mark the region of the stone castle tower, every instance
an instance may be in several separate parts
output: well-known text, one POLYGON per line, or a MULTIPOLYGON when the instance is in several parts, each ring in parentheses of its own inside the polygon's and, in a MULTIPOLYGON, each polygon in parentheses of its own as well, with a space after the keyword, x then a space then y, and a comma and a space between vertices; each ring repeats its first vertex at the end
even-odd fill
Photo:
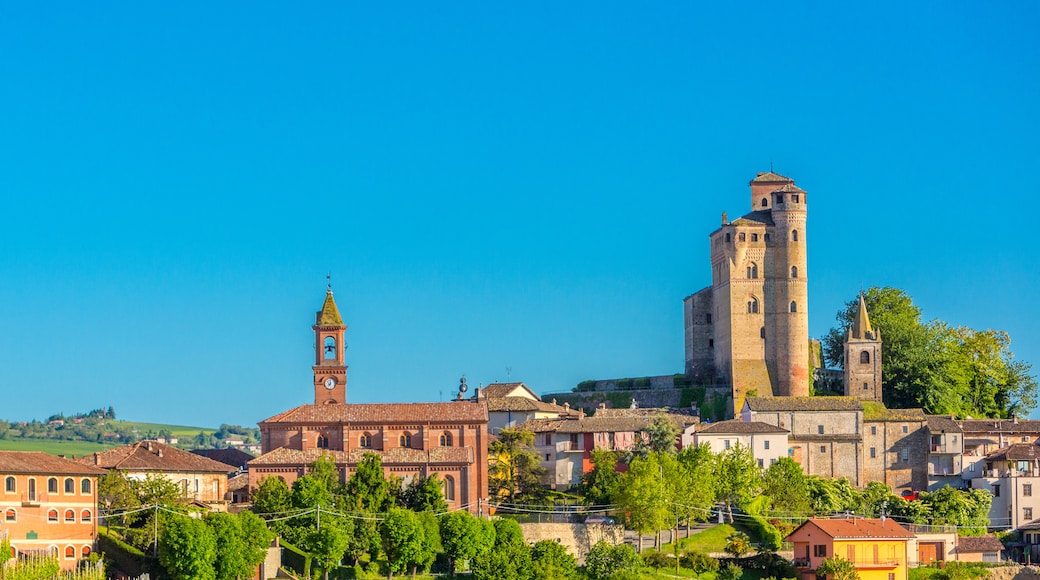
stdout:
POLYGON ((316 321, 312 328, 315 334, 315 363, 313 367, 314 379, 315 404, 342 404, 346 402, 347 365, 345 363, 345 346, 344 337, 347 327, 343 322, 336 305, 330 285, 321 309, 316 314, 316 321))
POLYGON ((879 333, 872 328, 862 292, 859 298, 857 313, 844 344, 844 394, 864 400, 882 402, 882 345, 879 333))
POLYGON ((792 179, 771 172, 758 174, 751 182, 751 212, 730 222, 724 212, 721 226, 709 235, 713 284, 684 299, 686 373, 696 379, 729 385, 733 395, 733 412, 738 414, 748 393, 764 396, 807 396, 809 386, 809 351, 806 252, 806 192, 796 186, 792 179))

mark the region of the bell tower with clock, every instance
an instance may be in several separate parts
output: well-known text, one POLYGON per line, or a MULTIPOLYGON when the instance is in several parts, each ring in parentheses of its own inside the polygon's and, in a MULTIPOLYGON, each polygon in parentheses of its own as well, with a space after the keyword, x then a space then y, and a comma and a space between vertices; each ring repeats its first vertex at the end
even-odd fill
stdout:
POLYGON ((345 347, 344 337, 347 327, 343 322, 336 306, 330 284, 322 307, 316 314, 316 322, 312 328, 315 333, 315 364, 313 368, 314 376, 315 404, 342 404, 346 402, 347 365, 345 363, 345 347))

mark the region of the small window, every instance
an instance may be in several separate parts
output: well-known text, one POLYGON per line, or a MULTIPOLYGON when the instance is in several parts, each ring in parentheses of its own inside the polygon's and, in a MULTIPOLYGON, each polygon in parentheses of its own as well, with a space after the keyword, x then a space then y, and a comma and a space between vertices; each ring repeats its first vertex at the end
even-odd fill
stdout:
POLYGON ((412 446, 412 438, 411 434, 407 432, 399 436, 399 443, 400 447, 409 448, 412 446))
POLYGON ((768 202, 767 198, 762 198, 761 201, 761 207, 768 207, 768 202))
POLYGON ((753 314, 757 314, 759 311, 759 303, 757 298, 753 297, 747 303, 747 312, 753 314))
POLYGON ((58 482, 57 478, 48 478, 48 493, 54 493, 54 494, 58 493, 58 482))
POLYGON ((80 518, 82 523, 87 523, 91 522, 92 518, 92 512, 88 509, 84 509, 81 513, 80 518))
POLYGON ((364 448, 371 448, 372 444, 372 438, 370 434, 366 433, 360 436, 359 441, 359 447, 364 448))
POLYGON ((725 449, 729 449, 730 447, 730 440, 726 439, 728 440, 724 440, 724 447, 725 449))
POLYGON ((861 364, 865 364, 870 363, 870 352, 866 350, 862 350, 860 354, 860 362, 861 364))
POLYGON ((758 459, 757 460, 757 464, 759 468, 764 468, 764 459, 760 458, 758 459))
POLYGON ((59 515, 57 509, 50 509, 48 512, 48 522, 53 523, 57 523, 59 519, 59 515))
POLYGON ((905 433, 903 434, 908 433, 908 425, 902 425, 902 432, 905 433))
POLYGON ((74 559, 76 556, 76 551, 74 546, 67 546, 64 551, 64 555, 65 559, 74 559))
POLYGON ((443 491, 444 499, 448 501, 455 501, 455 489, 454 478, 451 476, 445 476, 443 483, 443 491))
POLYGON ((71 478, 66 478, 64 481, 64 493, 69 494, 75 494, 75 481, 71 478))
POLYGON ((84 545, 81 551, 82 555, 84 558, 88 557, 91 553, 91 547, 86 545, 84 545))
POLYGON ((901 460, 905 462, 910 460, 909 459, 909 449, 904 447, 901 451, 901 460))
POLYGON ((709 348, 713 348, 714 344, 714 340, 713 339, 709 339, 708 344, 709 348))
POLYGON ((708 324, 712 324, 712 317, 711 313, 707 313, 705 316, 706 323, 708 324))
POLYGON ((335 338, 328 336, 324 338, 324 359, 329 360, 336 358, 336 343, 335 338))
POLYGON ((758 268, 756 263, 752 263, 746 267, 747 279, 758 279, 758 268))
POLYGON ((864 382, 863 385, 863 389, 865 390, 869 390, 869 386, 868 383, 864 382))
POLYGON ((792 194, 791 198, 793 203, 798 203, 800 202, 800 198, 799 194, 792 194))
POLYGON ((1029 497, 1032 496, 1032 485, 1030 484, 1024 484, 1022 489, 1023 493, 1023 496, 1029 497))
POLYGON ((783 194, 777 194, 776 199, 776 204, 781 206, 784 202, 784 198, 783 194))
POLYGON ((993 485, 993 490, 992 492, 994 497, 1000 497, 1000 486, 999 484, 997 485, 993 485))
POLYGON ((746 234, 742 232, 740 233, 739 234, 739 241, 743 242, 746 241, 746 234))
POLYGON ((876 435, 877 433, 877 427, 875 426, 871 426, 871 435, 876 435))
POLYGON ((764 448, 765 450, 769 450, 770 448, 770 442, 769 440, 765 440, 764 443, 764 448))
POLYGON ((889 574, 888 572, 888 580, 895 580, 895 573, 890 572, 889 574))
POLYGON ((327 449, 329 445, 327 437, 323 434, 319 434, 316 443, 316 447, 320 449, 327 449))
POLYGON ((1022 436, 1021 439, 1022 442, 1028 442, 1029 440, 1028 436, 1022 436))
POLYGON ((953 434, 952 437, 952 442, 955 443, 957 442, 957 435, 953 434))
POLYGON ((14 476, 9 476, 5 478, 5 491, 9 493, 16 492, 16 480, 14 476))
POLYGON ((444 447, 451 447, 453 444, 453 439, 452 434, 448 432, 444 432, 440 437, 440 445, 444 447))
POLYGON ((814 557, 827 557, 827 545, 814 545, 814 557))
POLYGON ((869 450, 869 454, 870 458, 876 458, 876 449, 875 447, 871 447, 869 450))
POLYGON ((792 230, 791 235, 792 241, 798 241, 798 231, 796 230, 792 230))
POLYGON ((5 513, 5 521, 9 522, 13 522, 17 521, 17 514, 15 509, 8 509, 5 513))
POLYGON ((822 453, 826 453, 827 449, 828 448, 824 445, 821 445, 820 448, 820 452, 822 453))
POLYGON ((791 301, 789 307, 790 313, 796 313, 797 311, 796 301, 791 301))
POLYGON ((82 494, 90 494, 92 489, 91 480, 87 478, 82 478, 80 487, 82 494))
POLYGON ((1023 518, 1028 521, 1033 519, 1033 509, 1030 507, 1026 507, 1024 508, 1023 509, 1023 518))
POLYGON ((818 425, 818 434, 824 434, 824 426, 822 425, 818 425))
POLYGON ((764 339, 766 338, 766 334, 765 327, 761 327, 760 330, 760 338, 764 339))
POLYGON ((64 521, 67 523, 74 523, 76 518, 75 517, 75 512, 71 509, 67 509, 64 513, 64 521))
POLYGON ((725 236, 725 240, 727 243, 731 241, 731 237, 730 233, 726 233, 725 236))
POLYGON ((545 433, 544 436, 544 445, 548 446, 552 444, 552 437, 551 433, 545 433))
POLYGON ((969 463, 968 470, 970 472, 974 472, 975 470, 975 464, 973 463, 969 463))
POLYGON ((546 454, 545 457, 545 461, 550 461, 550 454, 546 454))
POLYGON ((791 279, 792 278, 798 278, 798 270, 797 266, 792 266, 790 272, 791 279))
POLYGON ((756 233, 752 233, 751 240, 753 242, 758 242, 759 240, 759 235, 756 233))

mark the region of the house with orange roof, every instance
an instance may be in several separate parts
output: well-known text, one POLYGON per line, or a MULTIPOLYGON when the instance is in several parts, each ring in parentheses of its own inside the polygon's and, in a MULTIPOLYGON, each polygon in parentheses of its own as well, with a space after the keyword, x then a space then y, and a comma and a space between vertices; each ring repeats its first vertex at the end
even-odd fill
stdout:
POLYGON ((548 419, 577 414, 568 407, 555 404, 555 400, 551 402, 543 402, 532 389, 522 382, 513 383, 493 383, 477 389, 472 399, 483 402, 487 405, 490 432, 496 434, 504 428, 511 428, 526 421, 534 419, 548 419))
POLYGON ((870 519, 853 517, 837 519, 809 519, 784 539, 793 544, 794 554, 793 562, 802 580, 816 580, 818 567, 826 560, 836 556, 850 561, 857 570, 860 580, 908 580, 908 542, 914 539, 914 535, 901 525, 890 518, 870 519))
POLYGON ((80 560, 90 555, 96 547, 98 507, 97 497, 98 477, 106 472, 100 469, 41 452, 13 451, 0 451, 0 538, 7 538, 12 546, 12 555, 0 555, 0 566, 9 557, 32 553, 57 555, 62 570, 73 570, 80 560))

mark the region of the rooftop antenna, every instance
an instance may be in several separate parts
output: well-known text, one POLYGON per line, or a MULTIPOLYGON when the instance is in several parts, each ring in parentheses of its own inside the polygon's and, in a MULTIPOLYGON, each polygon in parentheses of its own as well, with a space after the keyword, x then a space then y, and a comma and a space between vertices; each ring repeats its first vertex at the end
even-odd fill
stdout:
POLYGON ((505 368, 507 375, 507 382, 511 381, 510 380, 512 367, 510 366, 506 366, 505 368))
POLYGON ((773 162, 774 161, 770 160, 770 173, 773 173, 773 162))

